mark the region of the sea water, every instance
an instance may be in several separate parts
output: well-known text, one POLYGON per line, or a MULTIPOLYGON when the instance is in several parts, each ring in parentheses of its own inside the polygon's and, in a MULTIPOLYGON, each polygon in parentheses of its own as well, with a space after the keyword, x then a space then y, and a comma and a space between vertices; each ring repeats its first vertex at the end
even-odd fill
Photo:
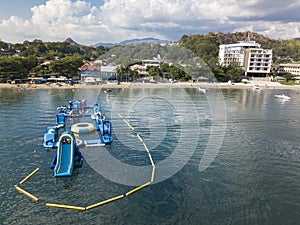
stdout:
POLYGON ((196 89, 166 88, 138 88, 114 89, 106 96, 100 88, 89 90, 44 90, 32 89, 28 90, 0 89, 0 151, 1 155, 0 224, 265 224, 300 224, 300 218, 300 94, 295 90, 284 91, 292 98, 289 102, 274 98, 274 94, 282 94, 282 90, 267 89, 259 92, 243 89, 207 89, 206 94, 200 93, 196 89), (66 104, 74 98, 86 98, 88 104, 98 103, 106 117, 112 121, 114 142, 109 146, 93 148, 81 148, 85 160, 82 168, 74 169, 72 177, 62 178, 55 178, 50 165, 56 150, 46 150, 43 146, 43 135, 47 126, 55 125, 56 106, 66 104), (125 193, 151 180, 152 165, 144 146, 137 136, 138 133, 149 150, 156 166, 154 180, 151 185, 133 194, 114 202, 86 211, 79 211, 51 208, 46 207, 46 203, 52 203, 85 207, 125 193), (15 189, 15 184, 39 198, 38 202, 33 201, 15 189), (18 183, 37 167, 41 169, 22 185, 18 183), (130 129, 124 121, 125 119, 135 130, 130 129))

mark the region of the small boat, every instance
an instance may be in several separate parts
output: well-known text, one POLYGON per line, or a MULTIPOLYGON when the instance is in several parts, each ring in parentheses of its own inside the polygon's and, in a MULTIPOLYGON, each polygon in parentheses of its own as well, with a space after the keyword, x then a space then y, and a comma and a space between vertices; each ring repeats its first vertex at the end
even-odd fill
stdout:
POLYGON ((253 91, 260 92, 261 90, 259 86, 260 85, 256 85, 254 86, 253 87, 253 91))
POLYGON ((276 98, 278 98, 284 100, 288 100, 292 99, 288 96, 284 94, 277 94, 273 96, 276 98))
POLYGON ((203 93, 205 94, 206 93, 206 89, 205 89, 201 87, 199 87, 198 90, 203 93))

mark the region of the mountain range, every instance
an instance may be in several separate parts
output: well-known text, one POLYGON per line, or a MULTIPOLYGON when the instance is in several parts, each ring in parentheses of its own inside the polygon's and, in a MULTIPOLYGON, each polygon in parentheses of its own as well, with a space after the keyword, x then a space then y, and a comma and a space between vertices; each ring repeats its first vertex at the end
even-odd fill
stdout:
POLYGON ((109 47, 121 45, 131 44, 148 43, 157 43, 170 44, 171 42, 172 41, 158 39, 154 38, 144 38, 140 39, 134 39, 126 40, 121 42, 115 43, 103 43, 101 42, 94 45, 97 46, 102 46, 109 47))

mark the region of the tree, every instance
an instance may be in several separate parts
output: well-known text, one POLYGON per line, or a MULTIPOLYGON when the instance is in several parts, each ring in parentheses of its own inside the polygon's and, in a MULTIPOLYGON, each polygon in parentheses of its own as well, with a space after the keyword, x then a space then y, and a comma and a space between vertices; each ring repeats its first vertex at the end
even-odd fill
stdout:
POLYGON ((293 75, 290 73, 287 73, 283 74, 283 76, 286 80, 288 82, 292 79, 293 75))
POLYGON ((172 65, 170 67, 170 78, 174 79, 172 80, 177 80, 186 81, 190 79, 190 77, 185 71, 181 69, 178 66, 172 65))
POLYGON ((0 49, 4 49, 7 50, 8 48, 8 44, 0 40, 0 49))
POLYGON ((29 56, 29 57, 20 58, 23 65, 24 69, 25 70, 28 75, 32 69, 38 65, 38 60, 37 58, 33 56, 29 56))
POLYGON ((153 66, 148 69, 148 74, 149 76, 158 77, 162 77, 162 73, 159 67, 153 66))
POLYGON ((55 73, 60 73, 69 77, 73 75, 77 75, 79 71, 79 69, 83 64, 82 58, 73 56, 69 56, 62 59, 56 60, 49 65, 50 72, 55 73))
POLYGON ((228 78, 227 78, 223 67, 218 65, 215 65, 215 66, 211 68, 213 73, 218 81, 224 82, 228 81, 228 78))
POLYGON ((126 80, 128 81, 129 69, 128 65, 127 67, 125 66, 119 66, 116 71, 117 75, 117 80, 120 81, 121 81, 122 78, 125 74, 127 78, 126 80))
POLYGON ((240 66, 235 63, 233 63, 229 64, 226 68, 225 66, 225 70, 226 76, 227 76, 229 80, 236 81, 238 81, 243 74, 244 72, 241 68, 240 66))
POLYGON ((25 69, 21 61, 21 58, 11 57, 12 58, 4 57, 0 57, 0 74, 2 74, 2 76, 6 76, 12 78, 12 79, 19 78, 25 78, 27 75, 25 71, 25 69))
POLYGON ((133 70, 130 70, 130 77, 134 80, 140 79, 139 78, 139 74, 137 69, 133 70))
POLYGON ((214 65, 216 66, 212 67, 212 71, 214 74, 217 80, 221 81, 222 82, 226 82, 230 80, 233 81, 238 81, 244 72, 239 65, 235 64, 236 63, 232 63, 227 66, 214 65))

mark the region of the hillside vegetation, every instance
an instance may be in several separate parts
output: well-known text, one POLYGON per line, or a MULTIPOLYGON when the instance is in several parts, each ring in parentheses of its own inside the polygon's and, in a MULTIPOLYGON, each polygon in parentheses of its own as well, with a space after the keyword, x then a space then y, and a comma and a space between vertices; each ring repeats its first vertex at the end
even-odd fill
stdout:
POLYGON ((243 73, 240 69, 233 65, 226 67, 222 67, 218 65, 218 53, 220 44, 228 44, 246 40, 249 34, 250 39, 259 43, 263 49, 273 49, 273 60, 275 64, 293 62, 298 62, 300 59, 300 40, 295 39, 291 40, 275 40, 253 32, 220 33, 213 33, 211 32, 206 35, 194 34, 189 34, 183 35, 176 45, 171 46, 152 43, 143 43, 110 47, 98 46, 86 46, 78 44, 69 38, 63 42, 43 42, 42 40, 26 41, 14 44, 6 43, 0 40, 0 78, 26 78, 29 73, 45 74, 54 73, 59 73, 70 77, 78 74, 78 68, 83 64, 85 60, 92 61, 98 59, 103 59, 107 64, 112 63, 114 64, 129 65, 143 59, 150 59, 160 55, 162 59, 175 63, 176 61, 183 66, 190 65, 190 68, 184 68, 192 76, 200 71, 191 71, 195 68, 200 68, 201 74, 206 76, 210 76, 208 70, 211 70, 216 77, 221 81, 225 81, 229 79, 237 79, 243 73), (52 60, 51 64, 42 64, 46 60, 52 60))
POLYGON ((249 32, 223 33, 222 32, 216 33, 211 32, 206 35, 195 34, 183 35, 181 39, 178 42, 178 44, 187 48, 194 52, 203 59, 207 63, 215 61, 218 56, 218 46, 221 44, 228 44, 235 43, 239 41, 245 41, 249 34, 250 40, 255 41, 260 44, 262 48, 267 49, 272 49, 273 53, 273 60, 275 64, 286 62, 296 62, 300 61, 300 40, 295 39, 287 40, 274 40, 257 33, 249 32))
MULTIPOLYGON (((300 61, 300 41, 295 39, 291 40, 277 40, 271 39, 260 34, 250 32, 222 33, 213 33, 211 32, 206 35, 194 34, 184 35, 178 42, 179 45, 191 50, 193 52, 198 56, 204 60, 210 68, 215 76, 219 81, 226 81, 231 80, 235 81, 239 80, 243 77, 244 73, 237 65, 221 66, 218 64, 218 60, 219 44, 229 44, 236 43, 240 41, 245 41, 249 35, 250 40, 255 41, 260 44, 262 48, 267 49, 272 49, 273 55, 273 62, 275 65, 281 63, 292 63, 300 61)), ((261 74, 262 77, 266 75, 261 74)))

